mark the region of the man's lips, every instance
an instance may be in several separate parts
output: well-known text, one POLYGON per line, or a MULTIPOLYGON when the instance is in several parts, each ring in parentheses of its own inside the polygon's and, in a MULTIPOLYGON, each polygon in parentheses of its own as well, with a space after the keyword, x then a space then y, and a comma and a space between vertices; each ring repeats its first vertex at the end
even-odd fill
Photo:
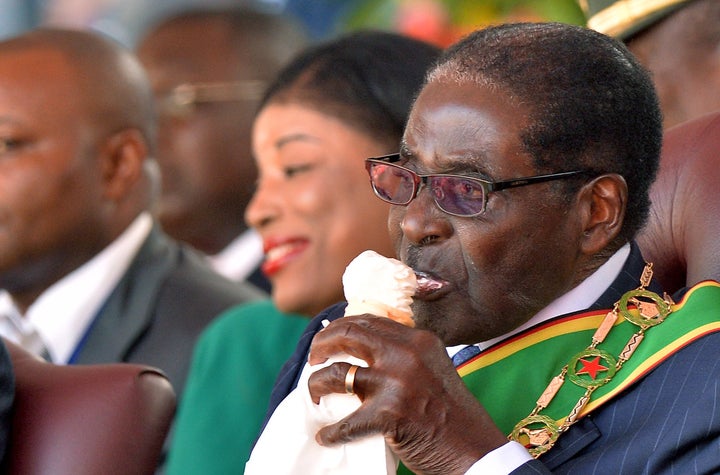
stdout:
POLYGON ((271 276, 279 271, 289 263, 302 254, 309 245, 309 241, 305 239, 270 239, 264 241, 264 245, 265 259, 262 265, 262 270, 267 276, 271 276))
POLYGON ((437 298, 443 295, 449 290, 450 284, 448 281, 439 278, 427 272, 421 271, 415 271, 417 282, 417 287, 414 299, 424 299, 422 300, 437 298))

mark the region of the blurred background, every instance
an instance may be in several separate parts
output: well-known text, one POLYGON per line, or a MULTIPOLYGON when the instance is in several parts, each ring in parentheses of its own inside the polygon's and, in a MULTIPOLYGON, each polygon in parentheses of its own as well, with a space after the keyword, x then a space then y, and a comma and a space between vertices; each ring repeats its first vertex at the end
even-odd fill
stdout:
POLYGON ((40 25, 70 26, 97 29, 131 47, 149 24, 170 12, 196 5, 245 5, 273 12, 288 14, 300 19, 314 39, 321 40, 351 30, 368 27, 398 31, 445 46, 453 42, 468 32, 488 24, 511 21, 535 21, 550 20, 578 24, 584 24, 584 18, 575 0, 194 0, 0 0, 0 37, 6 37, 40 25))

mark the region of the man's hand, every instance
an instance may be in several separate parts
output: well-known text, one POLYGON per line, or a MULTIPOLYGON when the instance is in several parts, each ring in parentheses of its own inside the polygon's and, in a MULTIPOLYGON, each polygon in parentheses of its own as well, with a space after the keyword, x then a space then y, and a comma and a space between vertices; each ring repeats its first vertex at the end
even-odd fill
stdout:
MULTIPOLYGON (((485 410, 467 389, 449 359, 443 343, 432 333, 407 327, 386 318, 364 315, 338 319, 316 335, 310 350, 309 364, 317 364, 336 354, 345 353, 365 360, 370 367, 357 369, 353 389, 362 401, 361 407, 344 419, 319 431, 316 437, 321 445, 345 443, 371 434, 382 434, 391 448, 408 468, 419 474, 463 474, 482 456, 507 442, 505 435, 496 427, 485 410)), ((310 393, 315 403, 325 394, 345 392, 345 377, 350 367, 349 363, 336 363, 314 373, 309 380, 310 393)))

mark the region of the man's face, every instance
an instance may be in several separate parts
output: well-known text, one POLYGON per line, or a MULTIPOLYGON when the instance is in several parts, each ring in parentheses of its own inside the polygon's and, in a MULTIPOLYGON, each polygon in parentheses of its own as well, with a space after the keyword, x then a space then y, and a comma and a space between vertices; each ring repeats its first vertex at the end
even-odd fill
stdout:
POLYGON ((23 291, 43 281, 51 282, 94 254, 98 248, 99 225, 103 209, 102 171, 95 157, 98 131, 92 127, 75 77, 58 54, 42 50, 29 50, 24 52, 4 52, 0 57, 0 287, 13 291, 23 291))
MULTIPOLYGON (((162 107, 159 111, 159 128, 157 158, 162 174, 163 182, 159 213, 161 222, 166 231, 175 238, 189 242, 206 252, 213 253, 219 251, 245 227, 242 218, 244 209, 251 197, 257 174, 250 152, 250 129, 256 104, 255 100, 200 103, 177 115, 162 107), (230 235, 218 236, 222 228, 232 228, 230 235)), ((197 21, 172 24, 151 34, 140 46, 138 54, 147 71, 159 104, 163 102, 172 89, 181 84, 216 83, 255 78, 252 66, 234 50, 226 31, 216 25, 197 21)))
MULTIPOLYGON (((433 330, 449 345, 484 341, 503 334, 522 324, 554 299, 572 287, 578 254, 578 233, 583 233, 571 205, 566 205, 548 182, 490 193, 485 212, 477 217, 463 218, 449 215, 438 208, 426 188, 421 188, 416 198, 408 206, 392 206, 389 219, 389 228, 398 256, 416 270, 429 273, 440 288, 418 294, 413 305, 417 327, 433 330)), ((448 173, 472 176, 495 181, 537 175, 530 156, 522 145, 520 134, 529 124, 528 111, 500 91, 469 84, 434 82, 425 87, 413 108, 405 135, 404 165, 420 174, 448 173)))

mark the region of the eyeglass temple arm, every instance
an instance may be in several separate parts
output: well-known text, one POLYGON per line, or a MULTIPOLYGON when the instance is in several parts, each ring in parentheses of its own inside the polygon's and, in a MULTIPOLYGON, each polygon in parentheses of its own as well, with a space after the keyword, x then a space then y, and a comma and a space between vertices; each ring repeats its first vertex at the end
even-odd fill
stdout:
POLYGON ((585 171, 569 171, 567 172, 563 172, 529 177, 497 182, 493 182, 489 184, 489 191, 498 191, 510 188, 523 186, 531 184, 556 180, 570 177, 586 173, 585 171))

